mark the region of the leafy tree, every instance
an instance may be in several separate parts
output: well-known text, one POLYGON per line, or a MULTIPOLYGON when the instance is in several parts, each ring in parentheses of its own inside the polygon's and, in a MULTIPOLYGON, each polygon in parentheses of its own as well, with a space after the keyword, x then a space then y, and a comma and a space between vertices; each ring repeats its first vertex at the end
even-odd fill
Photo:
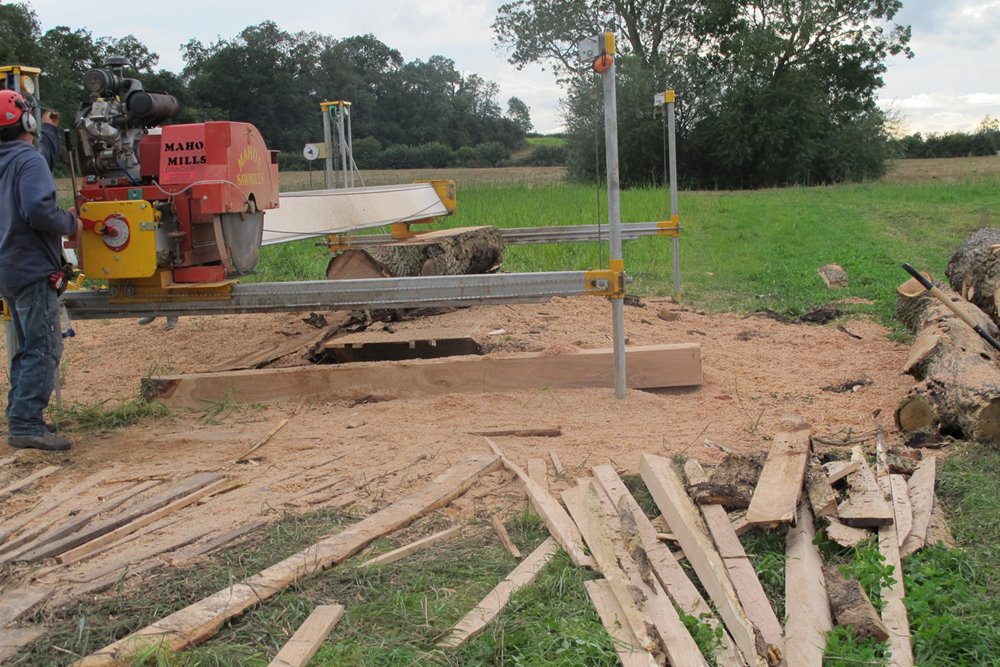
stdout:
POLYGON ((507 108, 507 118, 513 122, 519 130, 526 134, 532 131, 533 127, 529 108, 522 100, 517 97, 512 97, 508 99, 507 108))

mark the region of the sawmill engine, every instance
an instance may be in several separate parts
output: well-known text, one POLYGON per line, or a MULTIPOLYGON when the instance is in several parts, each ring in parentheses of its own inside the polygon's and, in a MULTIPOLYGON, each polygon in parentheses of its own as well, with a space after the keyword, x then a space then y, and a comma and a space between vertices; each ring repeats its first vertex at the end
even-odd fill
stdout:
POLYGON ((146 91, 140 81, 122 75, 129 61, 115 56, 103 67, 86 72, 82 83, 88 96, 75 120, 83 182, 79 190, 78 209, 85 228, 77 248, 82 271, 94 279, 107 279, 115 295, 138 296, 174 287, 214 284, 253 271, 262 240, 264 211, 278 207, 277 153, 268 150, 258 130, 250 124, 224 121, 189 124, 166 124, 180 111, 177 99, 166 93, 146 91))

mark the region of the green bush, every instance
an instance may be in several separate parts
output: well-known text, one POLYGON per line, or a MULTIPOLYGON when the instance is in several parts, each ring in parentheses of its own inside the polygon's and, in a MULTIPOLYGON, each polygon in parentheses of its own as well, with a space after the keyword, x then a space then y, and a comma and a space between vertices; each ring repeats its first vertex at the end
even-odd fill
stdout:
POLYGON ((502 162, 510 158, 511 152, 509 148, 498 142, 487 142, 476 145, 475 149, 479 156, 480 161, 486 166, 493 167, 499 166, 502 162))
POLYGON ((427 168, 444 168, 450 166, 454 160, 454 155, 452 149, 448 146, 440 142, 429 142, 416 147, 414 150, 414 158, 417 163, 417 166, 427 168))
POLYGON ((352 144, 354 160, 360 169, 373 169, 381 167, 382 144, 377 138, 369 136, 354 140, 352 144))

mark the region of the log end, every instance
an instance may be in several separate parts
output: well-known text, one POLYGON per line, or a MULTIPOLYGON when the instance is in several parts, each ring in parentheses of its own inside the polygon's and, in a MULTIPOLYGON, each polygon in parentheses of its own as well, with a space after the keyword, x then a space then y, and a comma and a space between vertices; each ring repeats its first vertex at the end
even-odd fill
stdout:
POLYGON ((938 422, 938 415, 936 409, 926 396, 918 393, 905 398, 897 409, 896 416, 897 425, 905 432, 911 432, 926 428, 935 427, 938 422))
POLYGON ((975 440, 979 442, 990 444, 995 446, 1000 445, 1000 396, 989 401, 980 411, 977 417, 971 437, 975 440))

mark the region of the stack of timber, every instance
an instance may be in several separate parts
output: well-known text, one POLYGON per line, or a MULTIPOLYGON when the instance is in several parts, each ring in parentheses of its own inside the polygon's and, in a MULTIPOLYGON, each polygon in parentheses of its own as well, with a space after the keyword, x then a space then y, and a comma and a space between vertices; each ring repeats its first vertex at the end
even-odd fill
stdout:
MULTIPOLYGON (((561 549, 577 565, 600 574, 586 590, 624 665, 706 666, 710 656, 715 664, 729 666, 822 665, 827 633, 836 625, 853 626, 857 635, 888 639, 892 665, 913 665, 901 572, 903 559, 933 540, 935 458, 924 458, 909 477, 890 475, 881 446, 873 464, 856 448, 851 462, 822 462, 812 450, 808 429, 777 433, 752 490, 746 517, 736 522, 724 503, 695 501, 688 489, 704 490, 712 477, 727 478, 720 470, 708 472, 694 459, 683 464, 652 454, 641 455, 640 477, 663 517, 650 520, 613 467, 599 464, 560 493, 550 492, 543 465, 531 465, 531 476, 507 457, 491 439, 485 439, 493 454, 463 459, 419 489, 318 543, 140 630, 77 662, 82 666, 123 664, 154 646, 179 651, 211 639, 225 623, 296 584, 339 565, 375 541, 446 505, 502 466, 517 477, 551 537, 521 555, 497 515, 492 523, 498 539, 520 555, 510 573, 456 624, 442 630, 436 645, 442 649, 455 648, 490 626, 517 590, 530 585, 561 549), (825 566, 814 541, 818 531, 845 545, 877 539, 878 547, 894 570, 894 584, 881 592, 886 604, 879 615, 858 583, 825 566), (778 617, 741 542, 740 533, 751 528, 783 531, 786 538, 785 617, 778 617), (719 640, 703 654, 683 620, 688 615, 709 625, 719 640), (663 521, 680 551, 671 551, 653 524, 663 521), (688 562, 690 574, 678 564, 682 558, 688 562)), ((332 601, 298 632, 284 654, 311 655, 323 641, 345 610, 332 601)), ((407 558, 431 546, 462 535, 464 526, 458 524, 363 562, 360 567, 375 567, 407 558)), ((188 496, 219 482, 204 474, 177 484, 143 502, 147 506, 174 507, 168 497, 186 488, 188 496)), ((12 597, 30 606, 47 598, 47 590, 31 588, 12 597)), ((122 525, 105 519, 100 526, 122 525)))

